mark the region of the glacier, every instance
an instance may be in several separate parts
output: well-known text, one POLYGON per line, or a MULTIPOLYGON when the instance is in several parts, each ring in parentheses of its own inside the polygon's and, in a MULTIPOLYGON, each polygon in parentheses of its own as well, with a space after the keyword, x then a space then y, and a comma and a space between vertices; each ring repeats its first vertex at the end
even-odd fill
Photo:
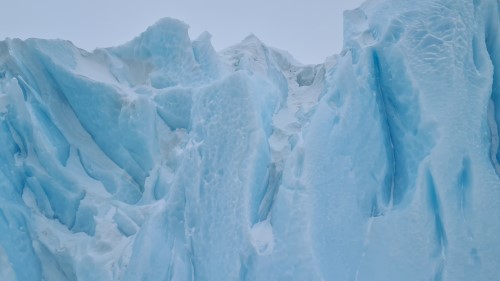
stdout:
POLYGON ((344 47, 341 53, 328 58, 320 65, 302 65, 286 52, 267 46, 252 34, 238 44, 216 53, 207 32, 191 41, 186 23, 170 18, 162 19, 131 41, 120 46, 87 52, 64 40, 8 39, 0 42, 0 280, 37 281, 77 280, 81 281, 300 280, 410 281, 415 280, 500 280, 500 0, 368 0, 361 7, 344 13, 344 47))

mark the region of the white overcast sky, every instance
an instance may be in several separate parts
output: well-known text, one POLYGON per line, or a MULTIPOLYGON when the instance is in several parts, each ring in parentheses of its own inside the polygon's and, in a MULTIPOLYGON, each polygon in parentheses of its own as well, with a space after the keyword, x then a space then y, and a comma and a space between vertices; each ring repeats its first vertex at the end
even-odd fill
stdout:
POLYGON ((25 39, 30 37, 45 38, 58 38, 70 40, 77 46, 90 51, 97 47, 114 46, 129 41, 159 19, 167 16, 182 20, 190 25, 190 35, 193 39, 205 30, 212 34, 212 43, 217 51, 240 41, 252 32, 268 45, 286 50, 302 63, 321 63, 326 57, 340 52, 342 45, 342 11, 359 7, 363 0, 256 0, 249 1, 231 0, 68 0, 0 0, 0 41, 7 37, 25 39))

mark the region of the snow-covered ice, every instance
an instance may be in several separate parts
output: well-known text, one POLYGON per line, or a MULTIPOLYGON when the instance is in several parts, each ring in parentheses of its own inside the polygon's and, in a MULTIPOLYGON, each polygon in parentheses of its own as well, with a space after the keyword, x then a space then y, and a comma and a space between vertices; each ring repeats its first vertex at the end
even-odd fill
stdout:
POLYGON ((0 280, 37 281, 85 281, 288 280, 410 281, 414 280, 489 281, 500 279, 500 155, 498 135, 500 128, 500 6, 499 0, 370 0, 357 9, 345 12, 344 50, 318 65, 302 65, 286 52, 267 46, 252 34, 236 45, 216 53, 211 44, 208 32, 191 41, 186 23, 165 17, 125 45, 86 52, 63 40, 11 39, 0 41, 0 280))

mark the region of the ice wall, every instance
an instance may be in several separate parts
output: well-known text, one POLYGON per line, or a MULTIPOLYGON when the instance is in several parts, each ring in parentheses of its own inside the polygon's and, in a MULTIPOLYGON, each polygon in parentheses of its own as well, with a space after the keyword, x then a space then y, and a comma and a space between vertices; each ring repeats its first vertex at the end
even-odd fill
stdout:
POLYGON ((358 9, 345 12, 344 50, 319 65, 301 65, 285 52, 267 46, 252 34, 234 46, 218 53, 212 48, 208 32, 193 41, 188 36, 186 23, 165 18, 125 45, 88 52, 62 40, 10 39, 0 42, 0 280, 32 281, 187 280, 387 280, 496 280, 500 274, 500 154, 498 133, 500 129, 500 7, 498 0, 370 0, 358 9))

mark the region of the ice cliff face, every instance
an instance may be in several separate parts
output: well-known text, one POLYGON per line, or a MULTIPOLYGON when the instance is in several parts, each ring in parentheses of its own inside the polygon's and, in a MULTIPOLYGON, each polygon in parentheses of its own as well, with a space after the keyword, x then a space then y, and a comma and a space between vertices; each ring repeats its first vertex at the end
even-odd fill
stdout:
POLYGON ((218 54, 212 49, 208 33, 191 42, 185 23, 165 18, 126 45, 87 53, 66 41, 28 40, 0 41, 0 280, 78 280, 82 281, 137 280, 263 280, 410 280, 498 280, 500 273, 500 32, 498 0, 382 0, 366 2, 361 8, 345 13, 345 49, 321 65, 300 65, 285 53, 266 46, 253 36, 218 54))

